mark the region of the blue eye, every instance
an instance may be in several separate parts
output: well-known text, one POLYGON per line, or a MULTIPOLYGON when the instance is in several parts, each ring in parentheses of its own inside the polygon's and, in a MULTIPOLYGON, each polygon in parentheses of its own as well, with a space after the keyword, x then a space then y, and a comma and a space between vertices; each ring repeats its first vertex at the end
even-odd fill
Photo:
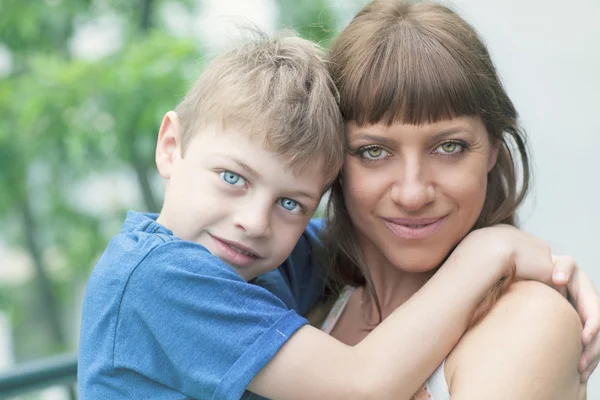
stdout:
POLYGON ((291 199, 285 198, 281 198, 277 200, 277 203, 282 206, 285 210, 296 213, 297 213, 301 212, 299 203, 291 199))
POLYGON ((221 177, 224 181, 230 185, 240 186, 245 185, 245 179, 239 175, 231 171, 226 170, 220 173, 221 177))

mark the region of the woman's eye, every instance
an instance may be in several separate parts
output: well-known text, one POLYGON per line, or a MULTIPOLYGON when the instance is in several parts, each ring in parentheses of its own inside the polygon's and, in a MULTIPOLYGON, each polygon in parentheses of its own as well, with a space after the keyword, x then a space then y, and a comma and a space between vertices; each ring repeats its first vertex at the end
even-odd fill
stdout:
POLYGON ((366 148, 360 149, 358 153, 363 158, 367 160, 371 160, 371 161, 383 159, 389 155, 389 152, 380 147, 368 147, 366 148))
POLYGON ((301 211, 301 207, 299 203, 291 199, 285 198, 281 198, 277 200, 277 203, 286 210, 295 213, 300 213, 301 211))
POLYGON ((448 142, 446 142, 437 147, 435 151, 436 152, 443 155, 453 155, 461 153, 465 150, 466 146, 466 145, 460 142, 452 141, 448 142))
POLYGON ((231 185, 238 186, 244 186, 246 183, 245 179, 238 174, 235 173, 227 170, 220 173, 221 178, 227 183, 231 185))

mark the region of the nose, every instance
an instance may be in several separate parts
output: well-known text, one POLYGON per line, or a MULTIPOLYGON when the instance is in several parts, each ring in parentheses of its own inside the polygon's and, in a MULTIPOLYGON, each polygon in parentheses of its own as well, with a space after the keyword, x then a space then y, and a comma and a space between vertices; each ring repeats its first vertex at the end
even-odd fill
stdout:
POLYGON ((403 163, 402 170, 398 171, 398 176, 391 188, 391 197, 393 201, 403 207, 406 211, 413 212, 421 209, 432 202, 435 197, 435 189, 427 172, 418 157, 405 158, 403 163))
POLYGON ((234 217, 234 223, 236 227, 243 230, 247 236, 259 238, 268 236, 271 232, 270 226, 271 218, 272 204, 268 203, 265 201, 248 201, 239 207, 239 208, 234 217))

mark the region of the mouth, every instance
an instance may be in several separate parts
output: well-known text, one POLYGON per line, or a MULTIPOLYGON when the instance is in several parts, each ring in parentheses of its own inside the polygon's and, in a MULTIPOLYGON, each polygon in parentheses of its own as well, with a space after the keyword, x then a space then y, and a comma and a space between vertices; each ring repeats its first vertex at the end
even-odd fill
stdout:
POLYGON ((228 264, 243 267, 248 265, 262 258, 256 251, 251 248, 236 242, 227 240, 211 235, 210 236, 215 243, 214 250, 215 255, 220 258, 228 264))
POLYGON ((426 218, 383 218, 385 224, 392 233, 401 238, 409 240, 416 240, 425 239, 433 235, 447 219, 447 215, 443 216, 426 218))

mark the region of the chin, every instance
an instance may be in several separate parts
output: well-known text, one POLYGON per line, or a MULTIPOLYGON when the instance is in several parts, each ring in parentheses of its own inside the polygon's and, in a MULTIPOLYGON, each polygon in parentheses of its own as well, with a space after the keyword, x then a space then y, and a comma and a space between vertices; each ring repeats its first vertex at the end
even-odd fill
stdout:
POLYGON ((429 272, 439 267, 445 260, 447 256, 447 252, 431 252, 428 254, 424 254, 428 250, 420 249, 418 250, 412 250, 400 252, 395 252, 394 256, 390 259, 394 260, 393 264, 399 269, 405 272, 414 273, 422 273, 429 272))

